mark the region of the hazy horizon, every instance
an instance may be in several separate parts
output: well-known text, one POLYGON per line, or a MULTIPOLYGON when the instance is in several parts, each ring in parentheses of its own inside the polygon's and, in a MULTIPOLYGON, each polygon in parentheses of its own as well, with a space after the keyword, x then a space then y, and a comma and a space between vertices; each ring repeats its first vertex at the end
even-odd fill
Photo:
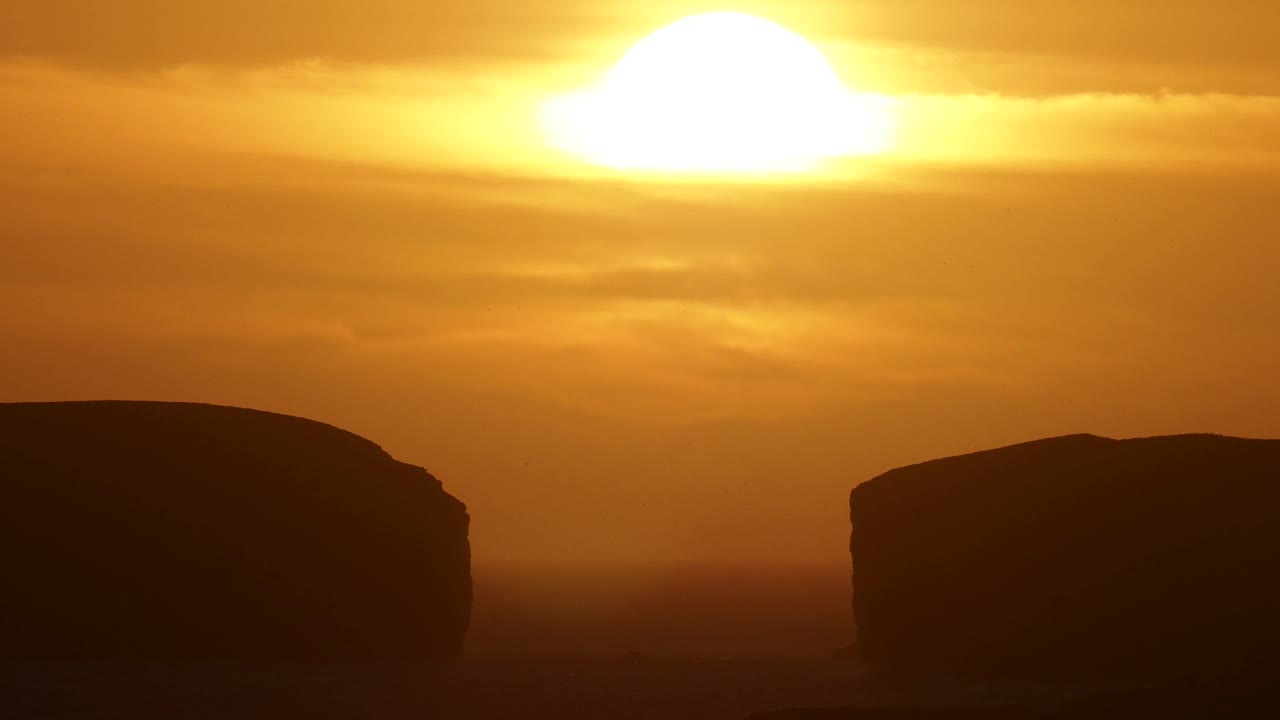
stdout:
POLYGON ((850 599, 850 566, 846 563, 567 563, 475 564, 475 597, 465 656, 481 660, 511 659, 637 661, 778 660, 822 661, 854 643, 854 621, 850 599))

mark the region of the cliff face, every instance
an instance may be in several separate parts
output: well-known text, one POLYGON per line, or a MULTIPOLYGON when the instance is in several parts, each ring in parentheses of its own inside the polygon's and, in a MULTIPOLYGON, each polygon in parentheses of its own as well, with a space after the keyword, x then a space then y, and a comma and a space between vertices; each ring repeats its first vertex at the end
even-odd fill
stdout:
POLYGON ((881 666, 1048 678, 1167 676, 1224 671, 1280 649, 1280 442, 1207 436, 1183 436, 1121 441, 1073 435, 893 470, 856 488, 851 495, 852 549, 859 655, 881 666))
POLYGON ((0 659, 163 659, 378 660, 435 661, 458 656, 469 619, 471 592, 467 510, 423 469, 397 462, 373 443, 347 432, 307 420, 240 409, 186 404, 103 403, 0 404, 0 611, 0 659))

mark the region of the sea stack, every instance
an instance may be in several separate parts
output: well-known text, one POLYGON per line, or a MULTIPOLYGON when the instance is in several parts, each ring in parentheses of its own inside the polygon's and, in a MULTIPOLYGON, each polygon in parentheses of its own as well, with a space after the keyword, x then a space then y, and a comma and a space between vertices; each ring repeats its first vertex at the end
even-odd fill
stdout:
POLYGON ((374 443, 337 428, 304 419, 235 408, 176 403, 92 402, 0 404, 0 564, 4 569, 4 592, 0 594, 0 660, 250 660, 439 662, 459 656, 470 616, 471 584, 467 510, 424 469, 398 462, 374 443))
POLYGON ((1057 680, 1138 678, 1163 679, 1226 674, 1280 654, 1280 442, 1200 435, 1118 441, 1082 435, 1045 440, 897 469, 856 487, 851 496, 854 597, 859 655, 879 667, 1014 678, 1057 680))

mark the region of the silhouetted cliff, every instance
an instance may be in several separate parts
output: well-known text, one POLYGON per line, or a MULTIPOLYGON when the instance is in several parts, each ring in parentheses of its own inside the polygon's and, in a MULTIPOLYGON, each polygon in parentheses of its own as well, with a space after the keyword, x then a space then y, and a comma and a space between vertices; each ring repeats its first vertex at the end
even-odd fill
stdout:
POLYGON ((856 488, 851 497, 853 565, 859 655, 880 666, 971 673, 996 677, 1087 678, 1167 678, 1230 671, 1280 646, 1280 443, 1202 435, 1119 441, 1090 436, 1066 436, 894 470, 856 488))
POLYGON ((302 419, 240 409, 188 404, 99 402, 0 405, 0 563, 5 577, 0 598, 0 659, 166 659, 437 660, 458 656, 468 623, 471 593, 466 509, 423 469, 398 462, 373 443, 333 427, 302 419))

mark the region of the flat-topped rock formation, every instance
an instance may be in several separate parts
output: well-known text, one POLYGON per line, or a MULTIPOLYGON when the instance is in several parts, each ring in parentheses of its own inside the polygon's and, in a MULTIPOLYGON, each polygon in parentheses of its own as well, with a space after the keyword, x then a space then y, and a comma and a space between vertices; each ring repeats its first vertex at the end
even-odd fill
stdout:
POLYGON ((1280 442, 1199 435, 1118 441, 1083 435, 1041 441, 896 469, 855 488, 851 496, 854 605, 858 629, 857 654, 877 667, 980 675, 992 678, 1085 679, 1166 679, 1231 672, 1280 649, 1280 442))
POLYGON ((471 585, 467 510, 423 469, 398 462, 372 442, 322 423, 248 410, 192 404, 97 402, 83 403, 0 404, 0 564, 4 577, 0 601, 0 660, 214 659, 431 662, 459 656, 470 613, 471 585))

